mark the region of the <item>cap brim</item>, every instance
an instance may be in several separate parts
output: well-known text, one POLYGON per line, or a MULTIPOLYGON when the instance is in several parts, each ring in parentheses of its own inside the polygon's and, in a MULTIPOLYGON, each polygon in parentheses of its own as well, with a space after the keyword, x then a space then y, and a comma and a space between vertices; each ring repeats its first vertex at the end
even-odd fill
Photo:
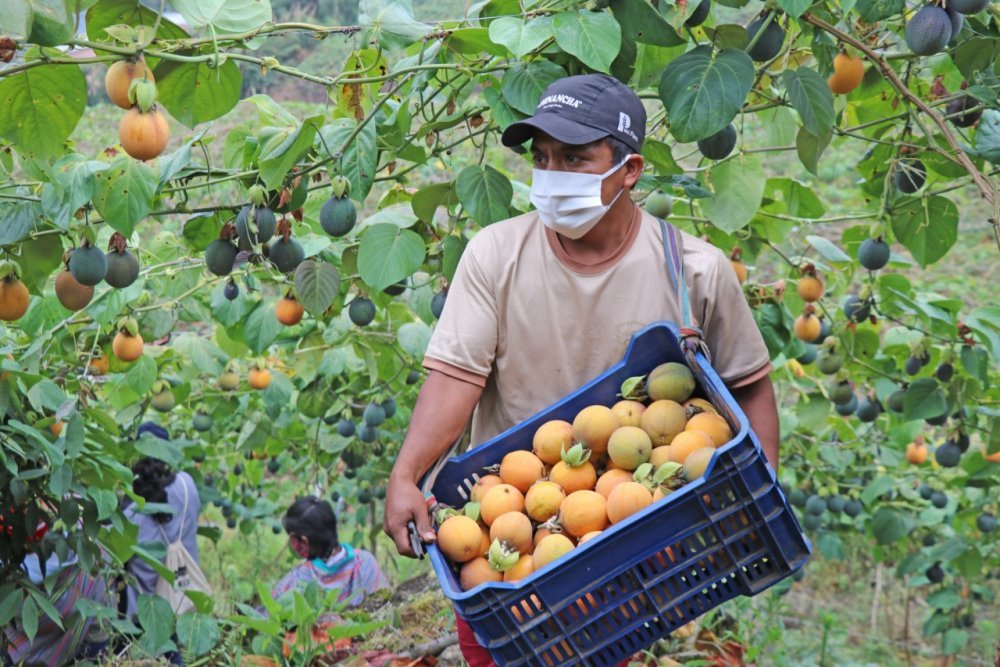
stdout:
POLYGON ((521 145, 533 137, 536 130, 544 132, 560 142, 573 145, 580 145, 589 143, 608 136, 608 132, 572 121, 552 114, 542 114, 512 124, 505 129, 501 137, 501 141, 505 146, 510 147, 521 145))

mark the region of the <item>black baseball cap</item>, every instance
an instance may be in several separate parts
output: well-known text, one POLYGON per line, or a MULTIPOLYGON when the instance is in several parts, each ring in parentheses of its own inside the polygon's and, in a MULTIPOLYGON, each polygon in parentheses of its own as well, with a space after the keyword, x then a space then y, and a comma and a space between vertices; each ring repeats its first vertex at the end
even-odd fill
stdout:
POLYGON ((619 139, 639 154, 644 139, 646 120, 646 113, 638 94, 613 77, 602 74, 587 74, 562 78, 549 85, 543 93, 533 116, 508 126, 501 135, 502 144, 509 147, 520 145, 532 138, 535 129, 541 130, 561 142, 576 145, 589 143, 607 136, 619 139))

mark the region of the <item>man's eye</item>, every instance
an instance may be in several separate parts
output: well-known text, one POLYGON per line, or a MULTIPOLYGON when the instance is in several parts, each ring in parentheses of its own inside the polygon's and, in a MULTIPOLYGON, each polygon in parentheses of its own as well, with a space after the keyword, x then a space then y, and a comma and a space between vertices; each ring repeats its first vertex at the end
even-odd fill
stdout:
POLYGON ((532 156, 533 163, 538 164, 542 164, 540 163, 544 162, 544 159, 540 154, 536 154, 532 156))
POLYGON ((579 161, 579 157, 578 156, 573 154, 570 154, 566 156, 565 161, 570 164, 575 163, 579 161))

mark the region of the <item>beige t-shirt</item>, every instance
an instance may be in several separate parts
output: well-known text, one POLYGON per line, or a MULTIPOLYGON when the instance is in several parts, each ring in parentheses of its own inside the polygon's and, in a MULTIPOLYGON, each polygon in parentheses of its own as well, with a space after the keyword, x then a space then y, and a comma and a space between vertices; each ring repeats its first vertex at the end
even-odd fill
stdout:
MULTIPOLYGON (((485 388, 473 417, 472 444, 477 446, 538 412, 607 370, 622 358, 633 333, 656 320, 682 321, 664 257, 661 231, 657 220, 644 211, 631 224, 625 239, 612 256, 596 265, 581 265, 567 256, 556 234, 546 228, 533 212, 488 226, 477 233, 465 250, 448 293, 447 303, 431 339, 422 365, 485 388)), ((685 274, 695 319, 701 327, 712 356, 713 368, 730 387, 747 384, 770 372, 769 356, 737 278, 723 252, 692 235, 683 234, 685 274)))

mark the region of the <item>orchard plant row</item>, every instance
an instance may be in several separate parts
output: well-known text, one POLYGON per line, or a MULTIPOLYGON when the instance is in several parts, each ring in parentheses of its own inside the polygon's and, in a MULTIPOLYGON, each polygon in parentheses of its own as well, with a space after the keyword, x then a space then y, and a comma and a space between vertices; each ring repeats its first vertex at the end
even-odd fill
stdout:
MULTIPOLYGON (((225 0, 210 12, 194 0, 171 0, 183 26, 132 0, 84 1, 79 15, 61 0, 31 0, 6 16, 0 42, 0 416, 2 505, 19 511, 0 558, 18 563, 40 520, 52 525, 44 549, 72 548, 86 567, 116 569, 141 550, 117 507, 136 456, 152 453, 193 474, 205 499, 222 509, 227 529, 249 536, 262 518, 275 530, 287 480, 346 501, 344 537, 359 544, 374 540, 380 498, 421 380, 420 361, 464 247, 476 230, 527 210, 527 163, 499 148, 499 131, 533 112, 543 89, 560 76, 606 72, 633 86, 648 103, 646 170, 633 194, 648 210, 715 244, 729 255, 770 351, 783 421, 781 480, 823 556, 843 557, 845 529, 870 541, 873 560, 891 566, 929 597, 924 633, 951 654, 967 645, 969 605, 993 599, 988 577, 1000 568, 996 522, 1000 448, 1000 308, 958 246, 959 227, 1000 250, 995 162, 1000 160, 997 66, 998 8, 982 0, 824 2, 820 1, 485 0, 454 21, 424 23, 409 0, 366 0, 354 26, 283 22, 267 1, 225 0), (353 51, 325 71, 310 71, 267 54, 284 38, 343 39, 353 51), (266 95, 242 93, 250 72, 324 96, 327 104, 286 106, 266 95), (966 292, 926 284, 917 271, 947 265, 966 275, 966 292), (152 416, 172 432, 168 445, 132 437, 139 422, 152 416), (81 140, 97 114, 118 119, 118 134, 81 140)), ((642 423, 666 409, 656 400, 625 417, 596 405, 629 456, 581 440, 577 423, 545 425, 537 452, 525 452, 476 491, 480 508, 453 508, 468 530, 458 531, 471 582, 534 568, 541 526, 562 550, 696 474, 713 438, 711 417, 672 407, 670 442, 642 423), (505 488, 510 509, 493 517, 491 492, 505 488), (589 477, 585 488, 559 482, 560 471, 589 477)), ((198 656, 213 650, 223 629, 257 648, 274 629, 204 604, 187 651, 198 656)), ((38 590, 14 570, 0 582, 3 592, 32 609, 38 590)), ((139 618, 148 637, 170 637, 175 619, 139 618)))

